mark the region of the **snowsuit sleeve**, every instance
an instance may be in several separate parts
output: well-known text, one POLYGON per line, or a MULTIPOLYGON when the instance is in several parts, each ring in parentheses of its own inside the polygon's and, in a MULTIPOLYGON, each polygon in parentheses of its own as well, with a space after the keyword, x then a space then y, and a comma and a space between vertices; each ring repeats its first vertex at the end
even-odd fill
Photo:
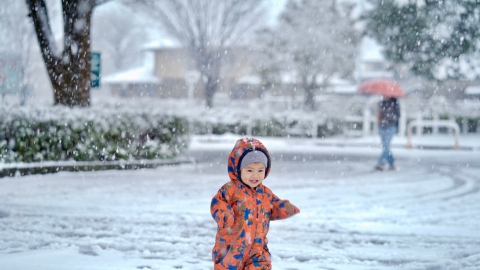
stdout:
POLYGON ((289 202, 289 200, 282 200, 275 195, 276 194, 270 193, 272 194, 271 199, 271 211, 270 220, 279 220, 288 218, 300 212, 300 210, 294 205, 289 202))
POLYGON ((231 197, 228 193, 228 185, 225 185, 220 189, 212 199, 210 208, 211 214, 218 226, 218 229, 222 235, 230 235, 232 232, 232 227, 234 224, 235 219, 233 210, 231 206, 231 197))

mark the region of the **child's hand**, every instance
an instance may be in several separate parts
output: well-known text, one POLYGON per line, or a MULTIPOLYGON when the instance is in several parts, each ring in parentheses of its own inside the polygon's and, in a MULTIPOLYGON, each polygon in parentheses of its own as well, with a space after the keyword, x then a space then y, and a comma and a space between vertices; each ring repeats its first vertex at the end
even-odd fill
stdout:
POLYGON ((233 214, 229 212, 225 212, 225 213, 222 219, 219 220, 218 224, 220 228, 225 228, 223 229, 231 228, 234 224, 235 219, 233 214))

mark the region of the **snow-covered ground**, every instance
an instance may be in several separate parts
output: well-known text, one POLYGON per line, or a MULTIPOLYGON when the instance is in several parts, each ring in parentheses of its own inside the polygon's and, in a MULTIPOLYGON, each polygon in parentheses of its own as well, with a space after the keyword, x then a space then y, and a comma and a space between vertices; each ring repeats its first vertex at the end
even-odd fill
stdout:
MULTIPOLYGON (((436 270, 459 269, 480 269, 480 151, 427 150, 394 148, 398 171, 377 172, 372 169, 380 150, 376 147, 348 147, 319 145, 319 140, 309 140, 260 138, 271 152, 274 160, 272 172, 265 182, 280 198, 288 199, 302 210, 301 214, 286 220, 272 222, 269 237, 274 269, 362 269, 425 269, 436 270)), ((104 270, 111 269, 213 269, 209 254, 214 242, 216 226, 208 211, 211 198, 221 185, 227 181, 226 158, 237 136, 222 136, 195 136, 191 145, 191 154, 199 159, 199 163, 134 171, 62 172, 55 174, 0 179, 0 269, 36 269, 41 270, 72 269, 104 270)), ((429 138, 433 141, 452 143, 450 138, 429 138)), ((478 137, 470 143, 480 142, 478 137)))

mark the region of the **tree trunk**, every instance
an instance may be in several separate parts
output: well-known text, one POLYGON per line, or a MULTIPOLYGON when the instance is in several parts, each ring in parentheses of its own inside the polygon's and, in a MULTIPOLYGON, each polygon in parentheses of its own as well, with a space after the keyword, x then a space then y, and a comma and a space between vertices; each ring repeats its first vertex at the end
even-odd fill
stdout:
POLYGON ((315 110, 314 89, 313 87, 309 86, 308 85, 305 89, 305 104, 304 102, 305 108, 306 110, 313 111, 315 110))
POLYGON ((220 49, 208 49, 212 51, 206 53, 205 50, 207 49, 200 49, 195 51, 194 50, 197 68, 206 80, 204 86, 206 105, 209 109, 213 107, 213 99, 215 94, 217 90, 220 79, 220 72, 222 59, 220 51, 223 51, 220 49))
POLYGON ((212 108, 213 106, 213 99, 217 89, 218 84, 215 82, 213 78, 208 78, 206 83, 205 86, 205 90, 206 104, 207 108, 212 108))
POLYGON ((305 92, 305 98, 304 102, 305 110, 312 111, 316 110, 315 105, 315 90, 317 86, 316 83, 316 76, 312 76, 310 83, 308 79, 305 75, 302 79, 303 88, 305 92))
POLYGON ((62 0, 62 4, 64 24, 64 48, 62 52, 57 50, 52 31, 49 24, 47 8, 44 0, 26 0, 34 25, 40 47, 50 80, 54 89, 54 104, 59 104, 71 107, 78 106, 85 107, 90 105, 90 73, 91 69, 90 64, 90 30, 91 18, 95 1, 93 0, 62 0))

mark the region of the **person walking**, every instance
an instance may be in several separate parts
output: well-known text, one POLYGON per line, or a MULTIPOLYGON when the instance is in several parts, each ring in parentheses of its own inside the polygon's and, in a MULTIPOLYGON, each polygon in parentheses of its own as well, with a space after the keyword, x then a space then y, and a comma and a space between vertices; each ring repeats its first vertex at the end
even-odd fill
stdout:
POLYGON ((379 131, 379 134, 381 138, 382 148, 383 150, 375 167, 376 170, 382 171, 387 168, 385 166, 388 162, 390 170, 396 170, 394 163, 395 160, 392 154, 390 147, 391 141, 393 137, 397 132, 400 115, 400 108, 397 99, 394 97, 390 97, 384 96, 382 101, 380 101, 377 114, 379 131))
POLYGON ((271 170, 271 159, 267 150, 261 142, 253 138, 244 138, 237 141, 228 159, 228 173, 230 181, 223 185, 212 199, 210 208, 211 214, 217 225, 217 232, 212 253, 212 258, 215 270, 235 269, 240 270, 268 270, 272 269, 270 252, 267 246, 268 242, 266 236, 269 230, 270 221, 288 218, 300 212, 298 208, 287 200, 281 200, 267 187, 262 183, 271 170))

